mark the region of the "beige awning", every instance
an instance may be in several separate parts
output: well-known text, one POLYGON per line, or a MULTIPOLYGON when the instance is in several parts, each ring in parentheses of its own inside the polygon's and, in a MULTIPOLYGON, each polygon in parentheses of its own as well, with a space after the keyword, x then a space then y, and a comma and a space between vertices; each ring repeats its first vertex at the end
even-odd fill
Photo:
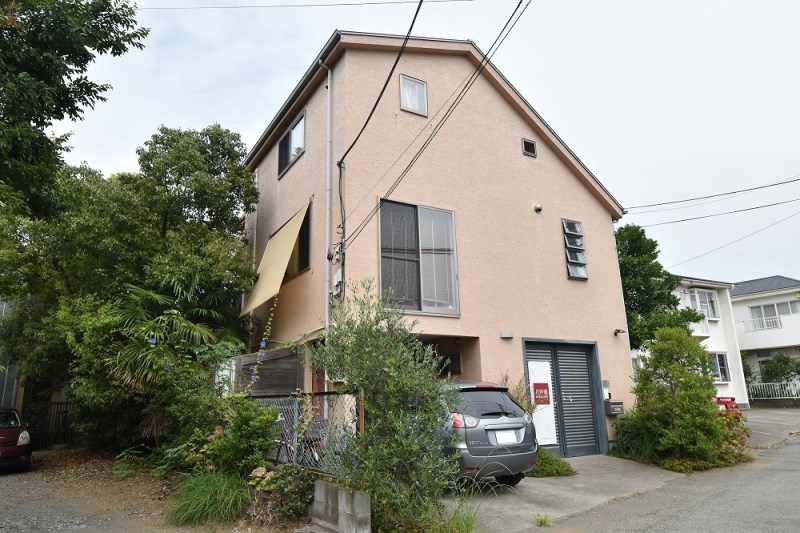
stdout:
POLYGON ((248 296, 246 295, 240 316, 247 314, 273 297, 279 292, 287 267, 309 204, 307 204, 299 211, 277 232, 269 240, 258 268, 259 277, 248 296))

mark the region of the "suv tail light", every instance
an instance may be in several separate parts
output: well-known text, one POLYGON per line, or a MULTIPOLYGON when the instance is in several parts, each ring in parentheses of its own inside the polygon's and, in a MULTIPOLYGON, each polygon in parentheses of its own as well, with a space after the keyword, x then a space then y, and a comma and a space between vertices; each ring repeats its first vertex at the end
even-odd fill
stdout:
POLYGON ((469 416, 470 415, 465 416, 459 413, 452 413, 451 415, 453 428, 460 429, 465 428, 473 428, 478 425, 478 421, 475 417, 469 416))

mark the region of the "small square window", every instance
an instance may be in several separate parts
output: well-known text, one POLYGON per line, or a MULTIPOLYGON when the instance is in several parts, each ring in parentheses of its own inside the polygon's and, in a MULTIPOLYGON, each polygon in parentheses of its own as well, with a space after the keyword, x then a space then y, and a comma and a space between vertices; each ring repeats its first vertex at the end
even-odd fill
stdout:
POLYGON ((304 151, 304 116, 301 116, 280 140, 279 145, 278 163, 279 177, 304 151))
POLYGON ((570 249, 566 250, 568 260, 569 262, 580 263, 586 264, 586 258, 584 252, 580 250, 570 249))
POLYGON ((579 236, 583 234, 582 225, 580 222, 567 220, 562 220, 565 233, 575 235, 579 235, 579 236))
POLYGON ((425 82, 404 75, 400 75, 401 109, 407 111, 425 116, 427 116, 427 87, 425 82))
POLYGON ((572 248, 578 248, 582 249, 584 246, 584 242, 582 237, 577 236, 565 235, 566 246, 572 248))
POLYGON ((532 157, 537 157, 536 144, 534 140, 523 139, 523 154, 532 157))

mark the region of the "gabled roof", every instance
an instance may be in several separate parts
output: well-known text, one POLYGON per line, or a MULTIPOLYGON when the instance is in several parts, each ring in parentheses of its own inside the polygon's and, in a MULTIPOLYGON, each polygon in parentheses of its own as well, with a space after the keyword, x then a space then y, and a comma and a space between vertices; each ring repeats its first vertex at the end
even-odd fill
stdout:
POLYGON ((736 283, 731 291, 731 296, 741 296, 790 289, 796 289, 800 290, 800 280, 778 275, 746 281, 736 283))
MULTIPOLYGON (((289 127, 288 123, 316 89, 326 78, 327 69, 333 67, 347 49, 399 51, 405 36, 350 32, 337 30, 333 34, 276 115, 259 138, 247 156, 245 162, 253 170, 270 148, 279 141, 279 136, 289 127)), ((583 183, 611 215, 615 221, 623 216, 623 208, 619 203, 525 99, 489 61, 481 74, 529 124, 583 183)), ((409 40, 404 53, 426 53, 465 56, 475 65, 479 65, 485 54, 471 41, 414 37, 409 40)))
POLYGON ((681 285, 691 288, 712 288, 716 289, 720 288, 725 289, 725 288, 730 289, 734 285, 731 283, 711 280, 700 278, 681 276, 681 285))

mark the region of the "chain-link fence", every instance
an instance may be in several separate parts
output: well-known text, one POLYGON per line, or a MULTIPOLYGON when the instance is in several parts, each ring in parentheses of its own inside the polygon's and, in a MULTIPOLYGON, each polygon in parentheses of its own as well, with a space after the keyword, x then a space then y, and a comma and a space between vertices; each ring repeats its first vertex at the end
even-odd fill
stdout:
POLYGON ((264 405, 277 407, 279 414, 277 422, 280 426, 273 458, 275 462, 287 464, 297 464, 331 474, 340 471, 345 449, 358 431, 358 404, 355 396, 329 392, 327 393, 300 393, 289 396, 265 396, 252 399, 264 405))

